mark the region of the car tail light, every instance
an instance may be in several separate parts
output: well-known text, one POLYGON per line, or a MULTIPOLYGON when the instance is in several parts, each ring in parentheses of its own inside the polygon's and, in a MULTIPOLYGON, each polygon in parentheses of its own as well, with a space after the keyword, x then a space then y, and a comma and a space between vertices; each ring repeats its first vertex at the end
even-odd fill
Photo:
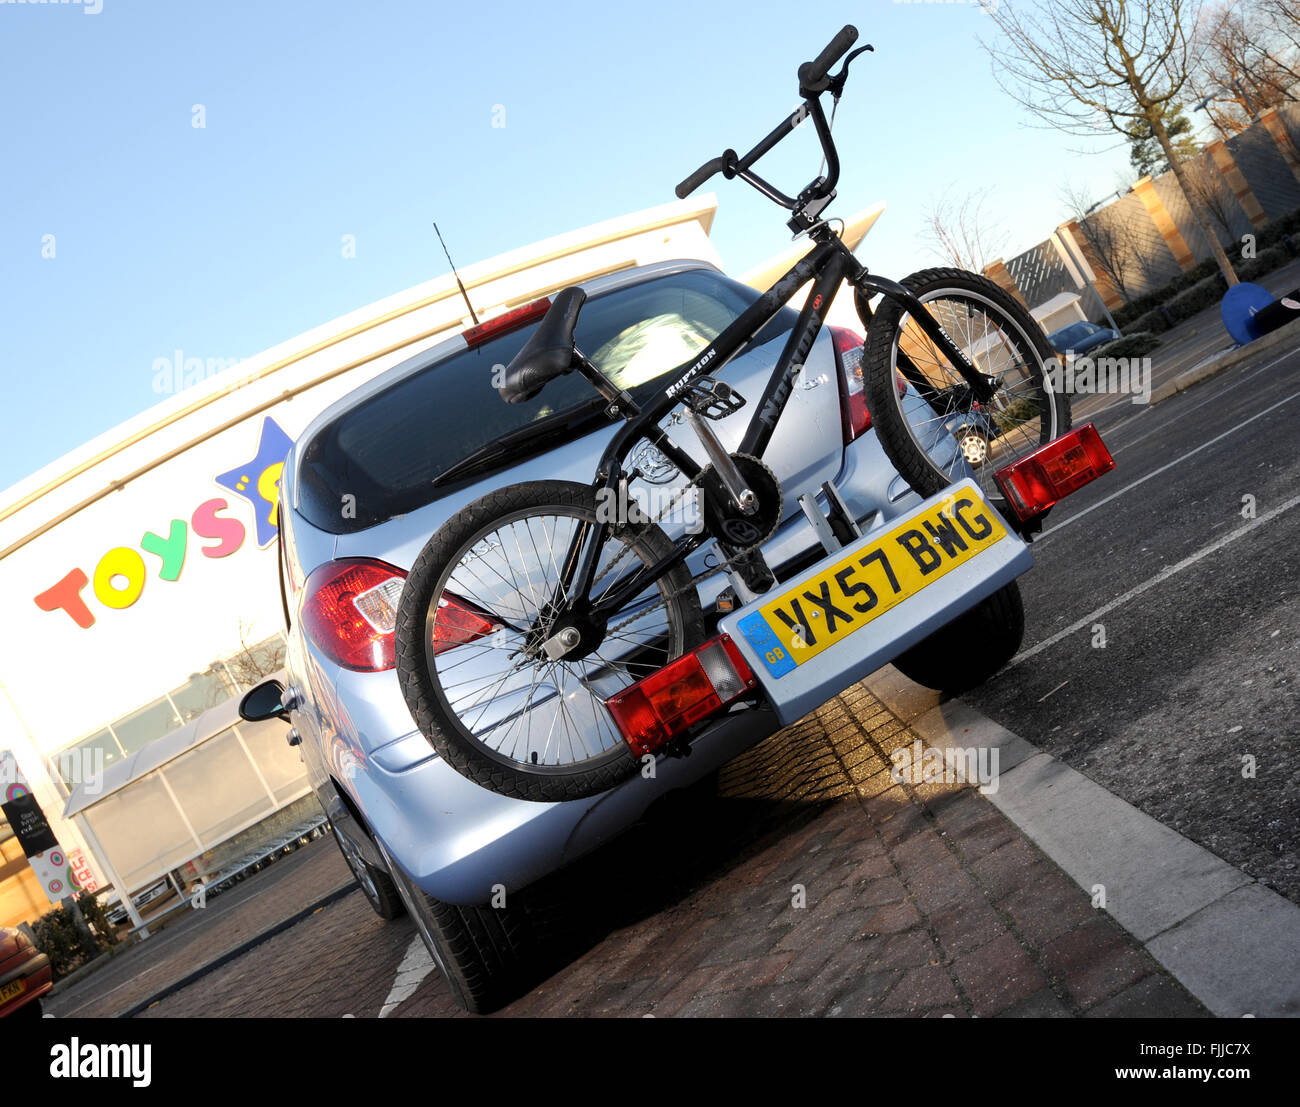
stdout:
POLYGON ((1083 486, 1115 468, 1115 462, 1093 424, 1087 423, 1057 438, 995 472, 995 478, 1015 513, 1022 521, 1031 519, 1083 486))
POLYGON ((329 562, 316 568, 305 581, 300 616, 309 639, 336 662, 350 670, 375 672, 393 668, 395 664, 394 630, 398 603, 406 575, 403 571, 380 561, 368 559, 349 559, 329 562))
POLYGON ((433 652, 435 656, 453 648, 473 642, 494 632, 500 626, 472 605, 453 596, 444 595, 439 601, 437 614, 434 621, 433 638, 433 652))
MULTIPOLYGON (((871 427, 871 419, 866 403, 863 367, 864 339, 854 331, 840 327, 828 327, 833 339, 839 373, 844 440, 845 446, 862 435, 871 427)), ((900 397, 906 392, 906 381, 899 374, 898 379, 900 397)))
POLYGON ((611 697, 606 705, 632 751, 639 756, 657 749, 756 685, 752 672, 729 636, 721 634, 611 697))
POLYGON ((550 298, 543 298, 466 329, 461 335, 469 347, 475 347, 491 339, 520 328, 545 315, 551 304, 550 298))

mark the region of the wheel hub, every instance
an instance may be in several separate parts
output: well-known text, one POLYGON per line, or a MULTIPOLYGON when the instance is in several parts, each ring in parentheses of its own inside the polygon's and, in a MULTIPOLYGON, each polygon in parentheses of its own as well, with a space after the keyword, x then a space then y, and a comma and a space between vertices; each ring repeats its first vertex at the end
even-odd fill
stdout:
POLYGON ((564 613, 553 622, 544 636, 540 636, 535 648, 551 661, 565 660, 570 661, 580 660, 588 656, 602 644, 606 633, 607 621, 603 619, 594 619, 589 612, 564 613))

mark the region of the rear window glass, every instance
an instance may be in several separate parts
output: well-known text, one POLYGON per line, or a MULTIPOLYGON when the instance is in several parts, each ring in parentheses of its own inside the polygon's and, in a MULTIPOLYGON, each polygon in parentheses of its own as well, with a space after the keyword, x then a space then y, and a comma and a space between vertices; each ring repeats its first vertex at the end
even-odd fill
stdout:
MULTIPOLYGON (((429 503, 442 493, 431 484, 438 475, 483 446, 538 421, 589 403, 597 393, 577 372, 553 380, 534 399, 518 405, 505 404, 492 386, 493 367, 509 363, 533 331, 532 325, 406 375, 323 426, 303 448, 297 476, 297 508, 310 523, 335 535, 360 530, 429 503)), ((654 392, 653 382, 707 345, 757 298, 755 290, 709 270, 687 270, 591 297, 582 309, 575 344, 612 379, 639 400, 654 392)), ((793 328, 798 313, 787 306, 756 336, 755 345, 768 342, 793 328)), ((598 422, 576 427, 575 436, 593 431, 598 422)), ((526 444, 515 457, 529 456, 526 444)))

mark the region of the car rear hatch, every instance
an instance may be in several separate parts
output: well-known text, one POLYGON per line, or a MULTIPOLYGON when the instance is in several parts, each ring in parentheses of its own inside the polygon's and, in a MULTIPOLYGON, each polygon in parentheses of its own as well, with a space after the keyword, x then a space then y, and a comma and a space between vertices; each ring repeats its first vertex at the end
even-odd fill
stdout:
MULTIPOLYGON (((317 530, 334 536, 333 557, 372 557, 407 570, 429 537, 452 514, 490 489, 518 481, 554 478, 590 483, 603 447, 615 431, 592 388, 575 373, 552 382, 534 400, 518 405, 503 404, 493 386, 494 375, 515 355, 536 324, 534 320, 470 348, 458 342, 432 363, 408 363, 331 409, 310 428, 295 451, 292 493, 295 509, 317 530), (484 452, 482 460, 449 480, 439 479, 452 465, 484 452), (493 457, 494 442, 521 434, 526 439, 493 457)), ((605 289, 597 281, 579 323, 576 340, 583 352, 636 398, 645 401, 662 375, 697 352, 758 295, 755 291, 708 269, 691 268, 605 289)), ((811 352, 764 459, 784 487, 783 519, 799 514, 797 497, 836 477, 842 467, 845 436, 836 343, 824 334, 811 352)), ((745 408, 712 425, 726 446, 735 450, 797 314, 788 307, 718 375, 747 399, 745 408)), ((683 477, 647 446, 629 459, 644 475, 633 488, 653 514, 684 489, 683 477)), ((674 440, 703 462, 703 451, 679 415, 664 422, 674 440)), ((664 527, 671 535, 692 524, 689 515, 664 527)))

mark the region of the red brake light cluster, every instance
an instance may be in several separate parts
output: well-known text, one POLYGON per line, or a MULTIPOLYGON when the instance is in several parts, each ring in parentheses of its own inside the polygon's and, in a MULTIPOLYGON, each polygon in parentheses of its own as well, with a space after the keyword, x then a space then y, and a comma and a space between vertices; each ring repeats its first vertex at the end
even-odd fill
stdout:
POLYGON ((394 631, 398 604, 406 573, 377 559, 346 559, 328 562, 313 570, 306 580, 302 597, 301 616, 305 631, 312 642, 343 667, 356 671, 375 672, 393 668, 395 664, 394 631))
POLYGON ((1030 520, 1070 494, 1116 467, 1114 460, 1093 424, 1087 423, 1057 438, 995 472, 995 477, 1009 504, 1021 520, 1030 520))
MULTIPOLYGON (((397 610, 407 573, 381 561, 370 559, 343 559, 322 564, 307 577, 300 610, 304 628, 311 641, 337 663, 353 671, 378 672, 395 667, 395 629, 397 610)), ((476 640, 496 630, 498 625, 467 602, 444 596, 434 621, 433 650, 435 655, 476 640)))
POLYGON ((721 634, 611 697, 606 705, 632 751, 639 756, 657 749, 756 685, 752 672, 729 636, 721 634))
MULTIPOLYGON (((845 446, 862 435, 871 428, 871 419, 866 403, 863 367, 864 339, 855 332, 846 328, 832 326, 828 328, 833 340, 839 372, 844 439, 845 446)), ((900 374, 898 381, 900 397, 906 390, 906 382, 900 374)))
POLYGON ((501 335, 520 328, 546 314, 551 304, 550 298, 543 298, 471 327, 462 332, 462 336, 469 347, 474 347, 501 335))

